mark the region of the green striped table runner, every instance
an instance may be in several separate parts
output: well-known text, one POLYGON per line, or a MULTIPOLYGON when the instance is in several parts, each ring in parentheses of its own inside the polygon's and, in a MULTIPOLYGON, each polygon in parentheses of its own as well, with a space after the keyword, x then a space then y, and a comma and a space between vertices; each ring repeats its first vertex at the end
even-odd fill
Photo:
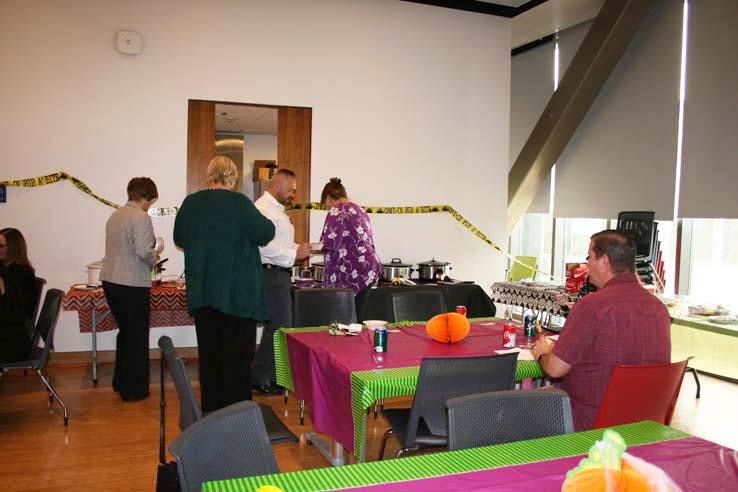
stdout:
MULTIPOLYGON (((203 492, 255 492, 258 487, 266 485, 276 486, 285 492, 327 490, 363 486, 483 470, 586 454, 593 443, 602 438, 603 430, 592 430, 578 433, 457 451, 423 455, 391 460, 302 471, 205 483, 202 488, 203 492)), ((654 422, 647 421, 614 427, 623 437, 628 446, 632 446, 688 437, 688 434, 654 422)))

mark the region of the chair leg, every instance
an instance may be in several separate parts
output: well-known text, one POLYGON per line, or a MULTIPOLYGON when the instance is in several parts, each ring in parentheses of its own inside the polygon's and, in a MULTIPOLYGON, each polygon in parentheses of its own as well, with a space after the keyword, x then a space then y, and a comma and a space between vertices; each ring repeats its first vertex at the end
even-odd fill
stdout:
POLYGON ((375 400, 373 407, 374 411, 374 418, 376 421, 378 414, 378 401, 375 400))
POLYGON ((288 402, 288 398, 289 392, 286 388, 284 391, 284 404, 287 404, 288 402))
POLYGON ((380 401, 380 408, 383 413, 384 411, 384 399, 383 397, 380 401))
POLYGON ((63 409, 64 417, 64 425, 68 427, 68 409, 63 401, 53 388, 47 376, 46 377, 40 369, 35 369, 37 373, 42 380, 46 386, 48 390, 58 402, 63 409))
POLYGON ((698 399, 700 398, 701 390, 701 386, 698 377, 697 370, 693 368, 687 368, 687 372, 688 371, 692 372, 697 388, 696 393, 696 398, 698 399))
POLYGON ((394 429, 390 428, 390 429, 386 431, 383 435, 380 447, 378 461, 382 461, 384 457, 384 454, 387 440, 390 435, 395 434, 395 433, 394 429))
POLYGON ((304 400, 300 399, 299 401, 300 415, 300 425, 304 425, 304 400))

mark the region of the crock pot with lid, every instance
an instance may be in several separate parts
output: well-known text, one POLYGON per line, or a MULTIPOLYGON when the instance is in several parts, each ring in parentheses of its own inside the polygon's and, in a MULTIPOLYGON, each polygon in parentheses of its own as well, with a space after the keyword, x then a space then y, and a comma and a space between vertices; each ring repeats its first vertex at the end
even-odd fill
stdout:
POLYGON ((382 279, 383 280, 391 282, 393 278, 398 278, 409 279, 413 269, 411 264, 403 263, 400 258, 393 258, 390 263, 382 263, 383 270, 382 279))
POLYGON ((323 274, 325 266, 325 262, 313 262, 310 266, 312 273, 312 277, 315 282, 321 282, 322 284, 323 278, 323 274))
POLYGON ((433 258, 432 260, 418 263, 418 277, 420 280, 433 281, 438 281, 442 280, 449 275, 452 268, 448 262, 438 261, 433 258))

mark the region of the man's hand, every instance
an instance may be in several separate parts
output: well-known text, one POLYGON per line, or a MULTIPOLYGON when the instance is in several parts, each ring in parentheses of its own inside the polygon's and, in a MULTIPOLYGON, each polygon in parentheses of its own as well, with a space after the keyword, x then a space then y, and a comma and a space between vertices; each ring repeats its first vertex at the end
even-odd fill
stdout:
POLYGON ((553 347, 553 343, 543 335, 540 335, 533 344, 531 348, 531 352, 535 359, 537 360, 543 355, 550 353, 553 347))
POLYGON ((296 261, 299 261, 309 257, 311 250, 310 244, 308 243, 303 243, 298 246, 296 253, 296 261))
POLYGON ((531 352, 536 360, 538 360, 540 366, 544 373, 553 378, 560 378, 566 375, 572 367, 570 365, 552 353, 554 343, 541 334, 531 348, 531 352))
POLYGON ((1 276, 0 279, 0 295, 4 295, 5 293, 5 285, 4 280, 1 276))

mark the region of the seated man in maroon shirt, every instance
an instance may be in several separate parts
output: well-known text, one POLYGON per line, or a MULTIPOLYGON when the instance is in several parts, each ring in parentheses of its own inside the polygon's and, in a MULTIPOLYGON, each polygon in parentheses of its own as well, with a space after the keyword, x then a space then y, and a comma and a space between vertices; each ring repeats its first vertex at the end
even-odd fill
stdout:
POLYGON ((632 239, 617 231, 607 230, 594 234, 591 238, 588 255, 589 279, 599 289, 579 301, 572 309, 557 343, 552 346, 543 336, 538 339, 531 350, 548 377, 561 378, 561 386, 570 396, 576 431, 591 429, 614 367, 625 364, 646 364, 669 363, 671 351, 670 336, 670 317, 666 308, 658 299, 641 286, 635 274, 635 245, 632 239))

